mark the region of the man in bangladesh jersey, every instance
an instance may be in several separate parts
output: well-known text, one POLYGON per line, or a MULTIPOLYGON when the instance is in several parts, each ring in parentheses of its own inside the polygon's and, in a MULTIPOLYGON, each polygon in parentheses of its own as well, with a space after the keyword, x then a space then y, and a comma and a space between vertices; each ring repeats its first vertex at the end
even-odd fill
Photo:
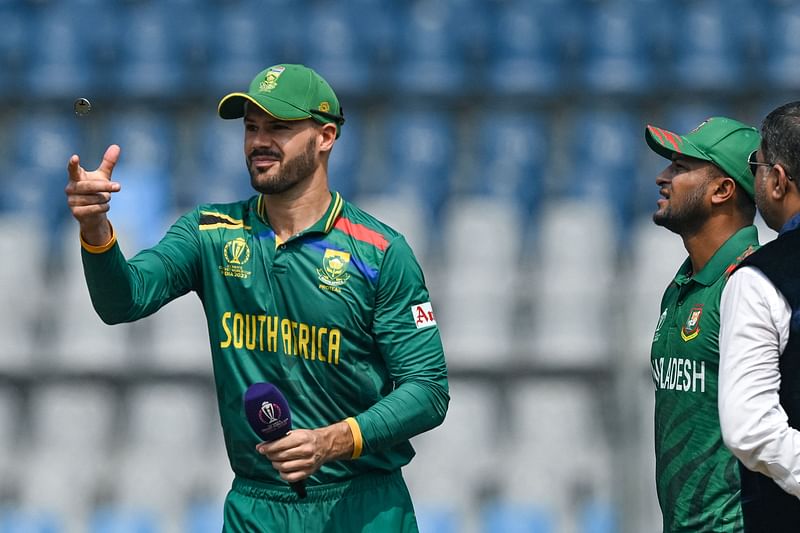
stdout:
POLYGON ((236 203, 202 205, 181 217, 156 246, 125 259, 106 215, 111 195, 121 188, 110 179, 121 147, 110 145, 98 170, 86 172, 75 154, 69 161, 68 203, 80 226, 84 270, 93 305, 107 323, 129 322, 150 315, 175 298, 194 290, 202 300, 208 325, 220 415, 227 452, 235 477, 224 508, 225 532, 277 531, 406 533, 418 531, 412 503, 400 471, 415 455, 408 439, 442 423, 449 403, 446 365, 438 328, 420 267, 403 236, 328 189, 327 160, 345 120, 333 89, 314 71, 301 65, 283 64, 267 68, 254 78, 247 92, 230 94, 222 99, 217 110, 222 119, 244 118, 244 153, 256 196, 236 203), (290 405, 294 430, 274 442, 261 442, 244 416, 243 394, 251 384, 266 381, 280 388, 290 405), (305 480, 308 496, 301 500, 287 484, 305 480))
POLYGON ((741 532, 743 528, 740 500, 740 488, 737 462, 722 442, 717 408, 719 308, 720 296, 730 271, 759 245, 754 225, 753 175, 747 159, 761 141, 756 129, 726 117, 713 117, 703 122, 690 133, 682 136, 653 126, 646 127, 645 137, 649 147, 671 162, 655 179, 661 194, 653 219, 655 223, 679 235, 689 255, 664 293, 651 351, 652 376, 655 386, 655 428, 656 484, 665 533, 741 532))

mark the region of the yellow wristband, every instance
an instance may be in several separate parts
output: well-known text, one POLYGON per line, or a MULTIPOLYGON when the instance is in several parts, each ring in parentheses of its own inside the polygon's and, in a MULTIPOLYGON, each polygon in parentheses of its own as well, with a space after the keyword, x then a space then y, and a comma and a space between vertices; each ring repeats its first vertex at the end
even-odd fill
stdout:
POLYGON ((79 234, 81 244, 84 249, 88 252, 94 254, 100 254, 105 252, 112 248, 116 241, 116 234, 112 225, 109 222, 109 226, 111 230, 111 236, 110 240, 106 244, 98 246, 92 245, 86 242, 83 238, 83 236, 79 234))
POLYGON ((344 420, 350 428, 352 433, 354 444, 353 453, 352 451, 351 459, 355 459, 359 458, 362 452, 363 442, 361 431, 359 426, 357 422, 352 416, 344 420))

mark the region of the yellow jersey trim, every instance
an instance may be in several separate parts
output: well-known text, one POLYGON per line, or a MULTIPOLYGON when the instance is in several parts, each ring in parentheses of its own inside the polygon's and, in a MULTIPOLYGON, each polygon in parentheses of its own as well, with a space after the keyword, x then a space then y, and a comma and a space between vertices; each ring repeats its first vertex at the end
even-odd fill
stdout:
POLYGON ((109 225, 111 229, 111 238, 106 244, 98 246, 92 245, 88 243, 84 240, 82 235, 79 234, 80 242, 82 247, 88 252, 94 254, 101 254, 106 252, 112 248, 117 241, 117 237, 113 226, 109 221, 109 225))
POLYGON ((201 211, 201 221, 199 227, 201 231, 216 229, 250 229, 249 226, 244 225, 243 220, 234 219, 231 217, 222 213, 210 211, 201 211), (203 216, 212 217, 221 222, 203 222, 202 218, 203 216))
POLYGON ((359 425, 356 420, 352 417, 348 417, 345 421, 348 425, 350 427, 353 438, 354 444, 353 453, 352 451, 351 459, 355 459, 359 458, 362 452, 363 444, 363 440, 359 425))
POLYGON ((343 205, 343 200, 340 194, 336 191, 334 201, 334 206, 330 213, 325 225, 324 229, 324 233, 329 233, 334 225, 336 219, 340 213, 342 209, 343 205))

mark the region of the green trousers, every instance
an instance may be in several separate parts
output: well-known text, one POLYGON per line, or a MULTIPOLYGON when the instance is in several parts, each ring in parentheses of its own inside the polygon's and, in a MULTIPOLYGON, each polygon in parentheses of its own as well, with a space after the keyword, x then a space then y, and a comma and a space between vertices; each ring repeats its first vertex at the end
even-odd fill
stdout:
POLYGON ((389 473, 367 474, 346 482, 307 487, 308 498, 300 500, 288 486, 267 484, 236 477, 226 499, 224 509, 223 533, 419 533, 411 499, 400 471, 389 473))

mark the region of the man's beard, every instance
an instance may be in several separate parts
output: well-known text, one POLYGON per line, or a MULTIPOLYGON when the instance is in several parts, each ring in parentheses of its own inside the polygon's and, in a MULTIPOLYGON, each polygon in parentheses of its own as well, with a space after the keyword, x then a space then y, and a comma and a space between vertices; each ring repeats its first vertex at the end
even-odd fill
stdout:
POLYGON ((267 171, 260 171, 252 166, 251 157, 259 155, 278 155, 268 150, 253 150, 247 158, 248 168, 251 178, 251 186, 257 191, 264 194, 277 194, 285 192, 305 180, 313 174, 317 165, 315 154, 316 145, 314 139, 310 139, 303 153, 291 159, 281 163, 281 168, 277 175, 270 177, 263 176, 267 171))
POLYGON ((683 205, 676 208, 669 204, 663 210, 659 210, 654 213, 652 218, 655 224, 663 227, 681 236, 687 236, 696 233, 706 221, 709 215, 704 211, 703 200, 708 183, 695 189, 687 198, 683 205))

